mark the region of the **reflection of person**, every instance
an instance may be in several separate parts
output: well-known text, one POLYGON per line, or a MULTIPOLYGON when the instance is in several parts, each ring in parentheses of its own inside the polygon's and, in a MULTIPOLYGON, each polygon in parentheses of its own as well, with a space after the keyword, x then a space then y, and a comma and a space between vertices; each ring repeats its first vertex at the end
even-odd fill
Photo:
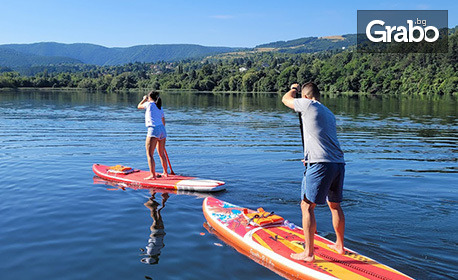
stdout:
POLYGON ((160 211, 165 207, 165 203, 170 196, 166 193, 162 193, 162 205, 158 209, 159 203, 155 201, 155 193, 153 190, 151 193, 151 197, 144 205, 151 210, 151 215, 153 222, 150 228, 151 232, 150 237, 148 240, 148 244, 146 247, 146 256, 140 261, 148 264, 157 264, 159 261, 159 257, 161 249, 165 246, 164 241, 165 232, 162 217, 160 211))
POLYGON ((337 239, 335 245, 329 246, 340 254, 344 254, 344 241, 345 219, 341 206, 345 168, 344 157, 337 138, 335 115, 326 107, 319 102, 320 94, 317 86, 313 83, 307 83, 301 87, 301 98, 295 99, 294 95, 299 91, 299 84, 293 84, 290 91, 283 96, 282 102, 288 107, 301 114, 303 131, 304 151, 304 158, 307 165, 302 184, 301 205, 305 245, 304 252, 290 255, 292 258, 309 262, 314 260, 314 235, 316 231, 316 223, 314 212, 315 204, 328 204, 332 214, 332 220, 337 239))
POLYGON ((162 101, 157 91, 152 91, 143 97, 142 101, 137 106, 138 109, 146 109, 145 116, 145 125, 148 129, 145 145, 149 168, 150 170, 150 176, 144 179, 156 179, 154 155, 154 150, 157 148, 163 170, 162 176, 166 177, 168 176, 167 167, 167 162, 165 152, 165 144, 167 135, 165 127, 165 122, 164 113, 162 108, 162 101))

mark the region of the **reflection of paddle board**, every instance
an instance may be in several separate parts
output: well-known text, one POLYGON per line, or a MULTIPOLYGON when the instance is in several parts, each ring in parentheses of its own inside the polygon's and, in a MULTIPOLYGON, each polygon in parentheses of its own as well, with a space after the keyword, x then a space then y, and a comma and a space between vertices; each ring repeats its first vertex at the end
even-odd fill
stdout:
POLYGON ((402 273, 346 248, 345 254, 341 255, 328 248, 328 244, 334 243, 318 235, 315 235, 315 261, 310 263, 291 259, 289 254, 303 251, 303 244, 304 238, 302 229, 287 222, 276 221, 271 225, 258 226, 252 218, 250 222, 247 218, 254 215, 246 215, 254 212, 209 196, 203 203, 203 211, 209 225, 221 239, 258 263, 289 279, 347 279, 351 280, 366 279, 394 279, 398 280, 405 279, 412 279, 402 273))
POLYGON ((95 174, 101 178, 112 181, 125 183, 134 186, 140 186, 143 188, 158 188, 189 191, 210 192, 220 191, 225 189, 224 185, 225 183, 221 181, 202 179, 194 177, 189 177, 178 175, 171 175, 167 177, 158 178, 154 180, 145 180, 144 178, 148 177, 150 173, 148 171, 144 171, 133 169, 133 172, 127 173, 125 174, 121 172, 110 172, 110 166, 107 166, 98 164, 94 164, 92 168, 95 174))

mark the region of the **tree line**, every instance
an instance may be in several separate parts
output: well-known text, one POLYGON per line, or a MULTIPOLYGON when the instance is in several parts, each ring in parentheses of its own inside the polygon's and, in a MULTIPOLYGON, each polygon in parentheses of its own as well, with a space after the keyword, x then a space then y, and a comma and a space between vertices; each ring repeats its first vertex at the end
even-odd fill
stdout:
POLYGON ((199 59, 190 59, 177 62, 131 63, 119 66, 104 66, 82 65, 35 67, 36 74, 31 76, 18 73, 7 68, 0 68, 0 88, 18 88, 23 87, 82 88, 91 90, 112 91, 134 89, 174 89, 208 91, 264 92, 284 92, 291 83, 298 82, 315 81, 324 92, 335 93, 346 92, 380 94, 390 93, 432 95, 432 94, 451 95, 458 93, 458 34, 449 35, 449 52, 444 54, 368 54, 358 53, 353 49, 320 52, 309 54, 293 54, 274 52, 249 52, 231 53, 199 59))

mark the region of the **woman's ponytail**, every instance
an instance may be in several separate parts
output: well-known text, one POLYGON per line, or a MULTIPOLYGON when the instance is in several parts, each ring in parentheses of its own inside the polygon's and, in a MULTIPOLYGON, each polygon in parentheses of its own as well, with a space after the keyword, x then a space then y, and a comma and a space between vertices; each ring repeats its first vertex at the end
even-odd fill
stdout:
POLYGON ((160 97, 159 96, 159 92, 158 92, 154 90, 153 90, 149 92, 148 95, 155 103, 158 109, 161 109, 162 105, 162 101, 160 97))
POLYGON ((162 105, 162 101, 160 97, 159 96, 155 102, 156 105, 158 109, 161 109, 162 105))

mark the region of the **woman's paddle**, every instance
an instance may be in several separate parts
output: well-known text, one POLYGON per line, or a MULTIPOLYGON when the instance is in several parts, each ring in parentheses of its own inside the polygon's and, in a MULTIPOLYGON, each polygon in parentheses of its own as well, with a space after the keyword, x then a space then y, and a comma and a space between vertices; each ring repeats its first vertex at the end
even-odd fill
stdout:
POLYGON ((172 175, 175 175, 175 173, 172 168, 169 158, 169 157, 165 148, 164 146, 164 150, 167 160, 168 164, 170 168, 171 173, 170 171, 171 176, 172 175))

